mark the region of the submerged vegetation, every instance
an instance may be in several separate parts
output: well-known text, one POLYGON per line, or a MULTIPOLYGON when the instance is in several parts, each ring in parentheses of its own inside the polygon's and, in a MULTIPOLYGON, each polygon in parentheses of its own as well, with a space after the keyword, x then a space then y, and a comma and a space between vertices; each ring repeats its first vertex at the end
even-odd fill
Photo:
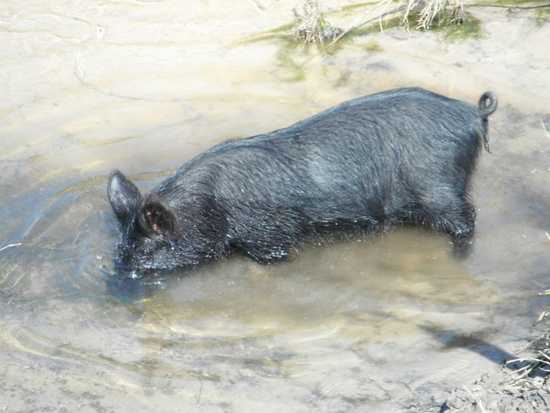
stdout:
POLYGON ((366 50, 371 53, 380 52, 383 50, 379 43, 378 43, 375 41, 371 41, 366 44, 365 49, 366 50))
POLYGON ((550 7, 546 8, 541 8, 537 9, 535 13, 535 17, 537 25, 541 26, 546 23, 550 21, 550 7))
POLYGON ((464 20, 459 24, 454 24, 436 23, 431 29, 437 32, 441 32, 446 39, 452 41, 463 40, 468 38, 477 39, 482 37, 482 33, 481 21, 469 13, 464 13, 464 20))

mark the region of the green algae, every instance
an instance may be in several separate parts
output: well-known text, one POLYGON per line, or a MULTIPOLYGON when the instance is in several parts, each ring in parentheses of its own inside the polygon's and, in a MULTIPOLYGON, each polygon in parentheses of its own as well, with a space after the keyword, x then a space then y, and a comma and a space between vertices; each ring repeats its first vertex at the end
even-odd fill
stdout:
POLYGON ((371 41, 369 41, 365 46, 365 50, 371 53, 375 53, 383 51, 383 49, 378 42, 377 42, 373 40, 371 41))
POLYGON ((537 9, 535 13, 535 21, 537 25, 539 27, 545 24, 550 21, 550 6, 549 8, 545 8, 537 9))
POLYGON ((458 41, 470 39, 480 39, 483 35, 482 25, 480 20, 470 14, 466 13, 462 22, 459 23, 445 22, 445 19, 434 24, 432 28, 433 31, 441 33, 446 40, 453 41, 458 41))

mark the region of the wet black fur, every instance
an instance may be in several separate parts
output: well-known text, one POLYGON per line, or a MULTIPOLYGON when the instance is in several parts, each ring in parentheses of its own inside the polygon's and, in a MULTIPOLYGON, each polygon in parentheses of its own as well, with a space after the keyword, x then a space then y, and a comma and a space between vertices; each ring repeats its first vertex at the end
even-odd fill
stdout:
POLYGON ((289 127, 249 138, 224 142, 189 160, 147 196, 142 197, 137 188, 118 171, 112 174, 109 184, 109 198, 123 229, 123 239, 119 248, 119 260, 129 271, 161 270, 195 266, 227 255, 234 249, 241 250, 257 262, 268 263, 286 259, 291 251, 305 238, 342 227, 376 229, 391 223, 409 223, 426 225, 449 234, 458 248, 468 244, 474 233, 475 212, 468 195, 471 177, 482 144, 487 144, 487 117, 496 110, 496 98, 489 91, 483 95, 476 106, 416 88, 405 88, 380 93, 348 101, 289 127))

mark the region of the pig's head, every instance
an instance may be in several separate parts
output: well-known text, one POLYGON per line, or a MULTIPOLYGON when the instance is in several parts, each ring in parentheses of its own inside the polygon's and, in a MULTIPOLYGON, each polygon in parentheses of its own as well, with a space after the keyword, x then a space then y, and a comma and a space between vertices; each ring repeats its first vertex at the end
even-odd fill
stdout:
POLYGON ((110 177, 107 190, 108 198, 122 231, 122 238, 118 248, 115 263, 117 273, 137 278, 154 272, 172 270, 178 267, 196 264, 194 254, 186 247, 179 229, 175 213, 154 194, 142 196, 138 188, 119 171, 114 171, 110 177))

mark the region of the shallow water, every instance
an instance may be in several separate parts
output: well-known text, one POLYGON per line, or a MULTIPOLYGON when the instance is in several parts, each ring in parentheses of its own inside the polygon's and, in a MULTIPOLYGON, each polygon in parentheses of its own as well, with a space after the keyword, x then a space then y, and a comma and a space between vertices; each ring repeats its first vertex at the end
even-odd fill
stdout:
POLYGON ((244 44, 239 40, 289 21, 291 2, 279 2, 267 12, 268 2, 245 2, 228 10, 218 2, 197 2, 187 11, 175 1, 59 2, 57 7, 31 1, 22 5, 12 1, 0 14, 3 66, 0 79, 6 93, 0 105, 0 167, 0 365, 0 411, 237 411, 416 411, 414 405, 442 402, 447 388, 460 385, 522 346, 543 303, 536 293, 547 287, 550 220, 549 203, 550 81, 546 72, 550 62, 542 41, 550 35, 549 26, 537 27, 529 14, 485 15, 485 39, 447 44, 436 35, 389 31, 376 37, 383 50, 377 53, 365 52, 366 39, 359 38, 332 56, 287 49, 277 40, 244 44), (346 99, 392 87, 417 85, 473 102, 488 88, 497 91, 501 107, 491 120, 493 154, 482 153, 472 193, 478 210, 477 236, 472 256, 463 261, 452 260, 447 238, 421 229, 398 229, 366 239, 352 239, 325 247, 309 247, 290 263, 264 267, 238 256, 159 284, 115 283, 109 274, 118 229, 105 195, 106 177, 113 167, 125 171, 146 191, 172 173, 180 163, 216 142, 279 128, 346 99), (296 66, 305 69, 296 77, 296 66))

